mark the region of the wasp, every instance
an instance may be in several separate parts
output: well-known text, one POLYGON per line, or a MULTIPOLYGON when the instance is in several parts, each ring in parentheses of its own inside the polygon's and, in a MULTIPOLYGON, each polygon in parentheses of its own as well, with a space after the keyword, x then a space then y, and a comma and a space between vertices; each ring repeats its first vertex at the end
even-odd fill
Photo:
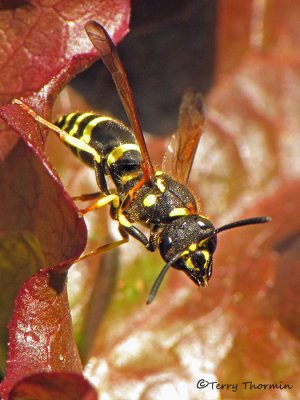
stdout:
POLYGON ((168 154, 165 164, 169 166, 169 173, 154 169, 148 152, 133 98, 133 94, 124 68, 119 58, 116 48, 104 27, 92 20, 85 25, 86 32, 113 78, 118 93, 131 125, 131 129, 127 128, 124 124, 110 117, 98 115, 92 112, 82 113, 70 113, 60 118, 53 124, 43 119, 19 99, 12 101, 18 104, 38 121, 55 131, 63 142, 85 163, 94 169, 97 183, 100 189, 100 193, 78 196, 80 200, 90 200, 96 197, 95 202, 81 212, 84 214, 109 204, 111 216, 117 222, 122 239, 99 247, 93 251, 80 257, 79 260, 91 255, 112 249, 128 241, 130 236, 142 243, 146 249, 152 252, 158 248, 165 264, 153 285, 146 304, 151 303, 155 297, 163 279, 170 267, 183 271, 197 286, 207 286, 212 274, 213 262, 213 254, 216 250, 218 234, 226 230, 247 225, 263 223, 270 221, 269 217, 257 217, 239 220, 216 228, 207 217, 199 213, 197 202, 190 190, 186 186, 197 146, 203 131, 205 119, 202 102, 198 94, 189 91, 184 97, 181 108, 178 130, 172 140, 172 160, 168 154), (137 223, 149 229, 148 238, 137 225, 137 223), (111 178, 114 188, 108 188, 107 176, 111 178))

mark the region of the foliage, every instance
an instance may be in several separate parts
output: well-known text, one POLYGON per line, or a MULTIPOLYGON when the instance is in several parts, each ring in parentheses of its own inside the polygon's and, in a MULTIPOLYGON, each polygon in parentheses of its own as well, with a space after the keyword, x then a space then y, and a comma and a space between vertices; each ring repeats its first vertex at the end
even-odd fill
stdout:
MULTIPOLYGON (((85 359, 84 375, 96 385, 97 391, 112 399, 185 399, 242 399, 295 399, 299 397, 298 381, 300 360, 299 295, 299 179, 300 173, 298 149, 300 145, 299 58, 298 52, 300 7, 296 2, 279 0, 275 3, 219 1, 217 71, 215 83, 207 99, 208 121, 206 133, 201 141, 191 178, 191 185, 200 196, 204 212, 218 225, 238 218, 269 214, 274 220, 269 224, 238 229, 220 235, 213 276, 208 289, 198 289, 180 271, 171 271, 155 302, 150 307, 144 304, 150 287, 161 265, 159 257, 145 255, 145 250, 131 241, 121 254, 121 269, 112 298, 99 330, 94 326, 86 336, 83 326, 93 319, 98 321, 102 301, 95 302, 92 285, 99 282, 99 270, 91 265, 92 270, 82 266, 79 279, 84 285, 72 307, 84 304, 80 311, 91 316, 82 320, 74 313, 75 328, 85 359), (199 379, 239 384, 237 392, 230 389, 196 389, 199 379), (289 384, 292 388, 266 390, 243 388, 244 382, 289 384)), ((66 272, 73 259, 79 256, 86 244, 86 228, 76 209, 44 154, 45 131, 16 106, 4 105, 0 111, 2 117, 13 131, 3 125, 0 138, 1 246, 1 351, 3 370, 6 338, 2 333, 9 319, 9 350, 6 377, 2 384, 2 397, 20 396, 21 390, 34 394, 49 385, 49 380, 59 380, 58 389, 78 384, 78 398, 91 390, 82 377, 82 368, 71 331, 71 321, 65 287, 66 272)), ((3 10, 0 22, 8 40, 0 42, 4 73, 0 79, 3 102, 15 97, 30 95, 25 101, 44 116, 48 118, 55 97, 65 83, 96 59, 97 55, 84 36, 83 24, 93 17, 107 22, 116 42, 126 33, 128 13, 123 1, 90 1, 88 11, 82 4, 63 2, 62 11, 38 1, 33 7, 26 2, 16 10, 3 10), (111 3, 114 13, 102 3, 111 3), (100 8, 108 14, 100 19, 100 8)), ((72 165, 69 178, 81 172, 72 165)), ((106 269, 105 263, 101 268, 102 284, 106 269)), ((99 236, 92 227, 88 235, 99 236)), ((106 263, 110 266, 116 259, 110 258, 106 263)))

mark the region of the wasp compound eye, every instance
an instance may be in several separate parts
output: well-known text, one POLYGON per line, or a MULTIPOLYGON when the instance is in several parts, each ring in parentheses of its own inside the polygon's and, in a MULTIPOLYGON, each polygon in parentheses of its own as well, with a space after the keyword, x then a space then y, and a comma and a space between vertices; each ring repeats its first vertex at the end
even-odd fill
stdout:
POLYGON ((191 215, 179 218, 173 221, 164 228, 161 234, 160 251, 163 258, 168 262, 176 254, 180 252, 187 252, 195 250, 202 245, 201 242, 209 237, 214 235, 215 228, 211 222, 203 217, 195 215, 191 215))

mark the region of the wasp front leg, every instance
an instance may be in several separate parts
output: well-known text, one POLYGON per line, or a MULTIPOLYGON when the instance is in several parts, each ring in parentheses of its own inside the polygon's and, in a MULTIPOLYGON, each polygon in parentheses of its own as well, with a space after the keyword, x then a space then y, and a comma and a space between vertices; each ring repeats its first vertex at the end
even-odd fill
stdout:
POLYGON ((153 252, 158 248, 159 240, 161 229, 158 225, 152 225, 150 229, 150 233, 149 240, 144 233, 130 222, 122 212, 119 208, 118 213, 116 218, 119 222, 119 229, 120 233, 125 232, 136 239, 143 244, 148 251, 153 252))
POLYGON ((123 213, 119 212, 118 218, 119 224, 119 230, 122 235, 127 234, 133 237, 143 244, 148 250, 149 242, 149 241, 145 234, 136 227, 130 223, 130 222, 123 213))
POLYGON ((162 229, 155 225, 156 226, 151 227, 150 232, 150 234, 147 249, 152 252, 156 250, 158 246, 159 242, 160 233, 162 229))

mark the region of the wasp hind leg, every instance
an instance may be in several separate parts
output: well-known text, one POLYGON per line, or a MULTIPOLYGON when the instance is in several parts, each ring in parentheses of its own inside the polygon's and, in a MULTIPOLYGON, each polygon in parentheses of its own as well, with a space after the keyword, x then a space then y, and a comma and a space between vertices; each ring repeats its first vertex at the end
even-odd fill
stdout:
POLYGON ((89 201, 97 199, 99 199, 105 196, 109 196, 111 194, 107 186, 107 185, 103 171, 103 168, 98 168, 97 163, 94 162, 94 166, 97 183, 101 191, 97 192, 84 194, 78 196, 72 197, 73 202, 74 201, 89 201))
MULTIPOLYGON (((129 239, 129 234, 119 226, 119 231, 122 237, 120 240, 110 243, 101 246, 85 254, 78 258, 75 262, 78 262, 91 256, 103 253, 114 249, 118 247, 123 244, 127 243, 129 239)), ((113 209, 117 210, 119 206, 120 202, 119 196, 115 194, 111 194, 109 195, 104 195, 94 203, 85 209, 80 211, 82 215, 87 213, 91 211, 102 207, 112 202, 113 209)), ((88 195, 82 195, 85 196, 90 196, 88 195)))
POLYGON ((123 244, 127 243, 129 239, 129 235, 124 232, 121 232, 122 237, 123 238, 119 240, 111 243, 105 244, 85 254, 84 254, 74 261, 74 263, 76 263, 91 256, 92 256, 106 252, 114 249, 118 247, 123 244))
POLYGON ((100 192, 96 192, 94 193, 90 193, 84 194, 77 196, 72 197, 72 200, 75 201, 80 201, 84 202, 85 201, 89 201, 97 199, 101 197, 102 195, 102 193, 100 192))
POLYGON ((38 114, 28 106, 19 99, 15 99, 11 102, 18 105, 22 108, 37 121, 43 125, 56 132, 59 136, 61 140, 73 147, 79 150, 84 151, 92 155, 95 161, 99 163, 101 162, 101 157, 99 153, 95 149, 79 139, 69 134, 52 123, 46 120, 38 114))

